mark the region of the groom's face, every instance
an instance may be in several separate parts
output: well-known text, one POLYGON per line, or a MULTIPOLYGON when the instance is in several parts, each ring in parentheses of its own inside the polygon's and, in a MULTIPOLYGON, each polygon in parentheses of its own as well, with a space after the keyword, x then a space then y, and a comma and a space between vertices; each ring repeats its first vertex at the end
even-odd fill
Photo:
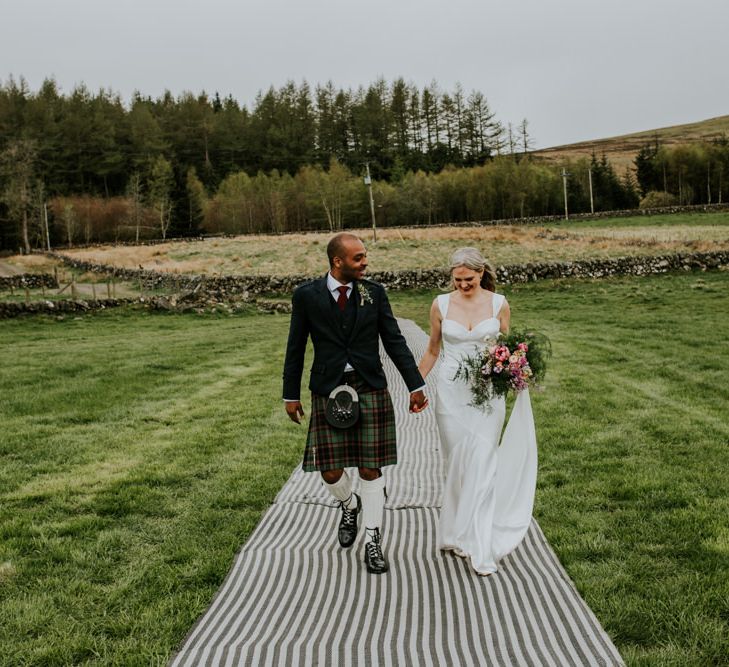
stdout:
POLYGON ((344 242, 340 256, 335 257, 332 273, 340 282, 346 283, 363 278, 368 265, 366 248, 361 241, 352 239, 344 242))

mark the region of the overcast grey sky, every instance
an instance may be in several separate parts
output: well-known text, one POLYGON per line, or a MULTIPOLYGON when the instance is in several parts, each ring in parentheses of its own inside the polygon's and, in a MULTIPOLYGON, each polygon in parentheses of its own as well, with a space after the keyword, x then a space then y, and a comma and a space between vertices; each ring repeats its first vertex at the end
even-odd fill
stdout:
POLYGON ((526 116, 538 148, 729 115, 729 89, 726 68, 729 3, 725 0, 491 0, 306 0, 0 0, 0 77, 25 76, 34 91, 45 77, 54 76, 64 93, 81 81, 93 89, 107 86, 128 100, 135 89, 155 97, 167 89, 177 94, 184 90, 229 93, 250 107, 257 91, 292 80, 313 84, 331 79, 337 86, 356 87, 384 76, 389 82, 400 75, 421 88, 435 78, 445 91, 460 82, 466 91, 483 91, 500 121, 517 123, 526 116))

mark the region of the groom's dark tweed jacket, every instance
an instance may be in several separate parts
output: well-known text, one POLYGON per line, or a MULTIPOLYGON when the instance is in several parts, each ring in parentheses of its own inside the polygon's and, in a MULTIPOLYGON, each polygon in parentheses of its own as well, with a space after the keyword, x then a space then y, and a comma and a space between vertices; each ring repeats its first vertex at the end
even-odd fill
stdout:
POLYGON ((307 339, 311 337, 314 349, 314 358, 311 369, 309 388, 315 394, 328 395, 332 389, 341 383, 345 366, 347 361, 373 389, 384 389, 387 385, 379 354, 379 339, 403 378, 409 390, 414 391, 425 384, 395 320, 384 287, 369 280, 355 281, 351 297, 355 310, 354 323, 345 330, 338 315, 337 306, 328 289, 326 276, 298 286, 292 297, 292 313, 283 376, 283 398, 297 401, 300 397, 300 389, 307 339))

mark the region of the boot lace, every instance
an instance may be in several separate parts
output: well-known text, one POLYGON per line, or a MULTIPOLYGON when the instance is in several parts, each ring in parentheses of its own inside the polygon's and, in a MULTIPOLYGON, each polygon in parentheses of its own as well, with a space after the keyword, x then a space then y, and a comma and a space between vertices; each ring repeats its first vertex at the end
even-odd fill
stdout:
POLYGON ((374 560, 377 559, 382 560, 384 559, 381 548, 380 541, 381 540, 380 536, 379 529, 374 529, 371 541, 367 542, 365 547, 370 560, 374 560))
POLYGON ((347 508, 344 502, 341 502, 341 507, 343 512, 342 521, 343 526, 350 528, 356 527, 356 519, 358 511, 358 506, 354 509, 347 508))

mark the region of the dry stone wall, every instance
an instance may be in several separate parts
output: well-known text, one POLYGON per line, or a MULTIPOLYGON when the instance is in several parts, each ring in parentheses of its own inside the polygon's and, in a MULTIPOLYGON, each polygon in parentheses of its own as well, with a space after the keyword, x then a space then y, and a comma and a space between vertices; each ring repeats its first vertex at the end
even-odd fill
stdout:
MULTIPOLYGON (((62 317, 68 314, 78 314, 129 305, 133 305, 151 310, 185 313, 215 312, 229 314, 242 311, 251 307, 251 303, 246 301, 237 301, 221 302, 216 299, 199 295, 185 294, 186 295, 155 296, 143 296, 135 298, 101 299, 81 299, 43 300, 28 302, 0 302, 0 319, 16 317, 22 315, 44 314, 62 317)), ((285 302, 262 302, 254 304, 261 310, 268 312, 282 312, 282 306, 289 306, 285 302)))
POLYGON ((87 300, 73 299, 52 300, 43 300, 28 302, 0 302, 0 319, 14 317, 26 314, 49 314, 53 315, 79 313, 106 309, 134 303, 137 299, 93 299, 87 300))
MULTIPOLYGON (((569 221, 597 220, 611 218, 641 217, 659 215, 668 215, 684 213, 704 213, 729 211, 729 204, 724 203, 718 204, 683 206, 674 206, 655 208, 617 210, 611 211, 600 211, 593 213, 570 214, 569 221)), ((480 226, 546 224, 552 222, 565 221, 564 214, 558 215, 540 216, 480 221, 475 222, 453 223, 445 226, 480 226)))
POLYGON ((26 273, 0 277, 0 289, 21 288, 27 288, 31 289, 44 287, 54 289, 58 288, 58 283, 54 275, 48 274, 31 274, 26 273))
MULTIPOLYGON (((115 276, 122 280, 142 280, 146 288, 168 288, 178 293, 168 296, 141 297, 134 299, 117 299, 38 301, 29 303, 13 302, 0 302, 0 318, 36 313, 57 314, 103 309, 135 303, 153 309, 181 312, 193 312, 213 311, 226 313, 237 312, 251 306, 270 312, 289 312, 290 306, 288 302, 260 298, 260 295, 288 296, 296 286, 312 278, 305 275, 283 276, 184 276, 140 270, 121 269, 84 262, 55 254, 74 268, 115 276)), ((632 275, 639 276, 677 271, 703 271, 729 268, 729 251, 716 251, 652 256, 635 256, 612 259, 583 260, 570 262, 533 263, 499 266, 496 270, 498 284, 506 285, 549 279, 570 278, 593 279, 632 275)), ((445 267, 391 272, 373 272, 369 277, 392 290, 443 288, 449 283, 449 272, 445 267)))
MULTIPOLYGON (((729 251, 682 253, 649 256, 641 255, 610 259, 592 259, 562 262, 529 263, 498 266, 496 270, 498 283, 503 284, 521 283, 544 279, 567 278, 600 278, 623 275, 644 275, 676 271, 716 269, 729 265, 729 251)), ((317 276, 303 275, 277 276, 248 276, 244 275, 214 276, 182 275, 144 270, 122 269, 80 261, 61 255, 55 254, 73 268, 114 276, 121 280, 142 280, 145 289, 163 288, 205 293, 218 296, 235 295, 251 298, 261 294, 290 294, 296 286, 317 276)), ((443 287, 448 283, 448 270, 443 268, 371 272, 368 277, 390 289, 427 289, 443 287)))

